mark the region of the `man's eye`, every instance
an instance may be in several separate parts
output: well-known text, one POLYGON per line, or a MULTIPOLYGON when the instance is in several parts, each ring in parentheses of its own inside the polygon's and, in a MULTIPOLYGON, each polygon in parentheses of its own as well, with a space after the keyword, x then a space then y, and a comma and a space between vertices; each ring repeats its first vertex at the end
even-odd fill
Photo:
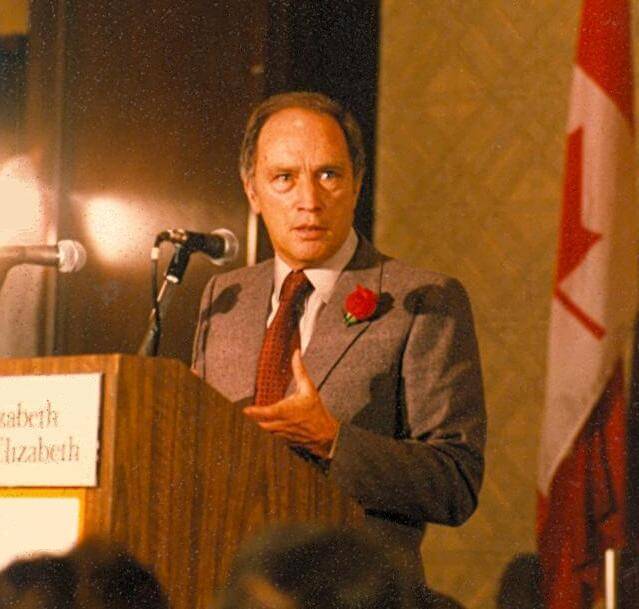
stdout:
POLYGON ((282 174, 277 174, 275 177, 275 181, 282 184, 290 182, 290 181, 292 177, 290 173, 280 173, 282 174))
POLYGON ((338 173, 334 170, 330 169, 326 170, 323 170, 320 174, 320 179, 324 181, 337 179, 336 178, 338 177, 338 173))

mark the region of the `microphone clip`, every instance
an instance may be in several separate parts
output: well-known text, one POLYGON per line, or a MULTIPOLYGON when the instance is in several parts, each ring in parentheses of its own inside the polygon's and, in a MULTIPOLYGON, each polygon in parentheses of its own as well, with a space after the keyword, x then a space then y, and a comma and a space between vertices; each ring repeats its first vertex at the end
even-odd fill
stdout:
POLYGON ((176 243, 175 246, 175 251, 165 273, 166 280, 174 284, 179 284, 182 280, 190 259, 191 255, 195 250, 187 246, 176 243))

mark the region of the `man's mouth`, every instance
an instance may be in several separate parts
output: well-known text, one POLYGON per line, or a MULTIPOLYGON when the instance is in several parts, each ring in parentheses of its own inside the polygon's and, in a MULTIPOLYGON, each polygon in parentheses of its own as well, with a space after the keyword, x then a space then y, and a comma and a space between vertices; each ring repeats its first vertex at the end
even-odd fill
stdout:
POLYGON ((309 240, 321 238, 326 234, 328 229, 319 225, 305 224, 294 227, 294 232, 303 239, 309 239, 309 240))

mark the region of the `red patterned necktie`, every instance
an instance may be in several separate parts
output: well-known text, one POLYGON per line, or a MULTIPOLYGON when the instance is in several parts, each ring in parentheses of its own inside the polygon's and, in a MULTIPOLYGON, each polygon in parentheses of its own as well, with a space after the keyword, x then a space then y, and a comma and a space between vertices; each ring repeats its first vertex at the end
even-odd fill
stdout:
POLYGON ((280 292, 279 306, 275 316, 266 332, 259 358, 254 405, 270 405, 282 399, 292 378, 291 362, 293 353, 300 345, 299 319, 301 306, 306 295, 312 289, 312 285, 307 278, 302 270, 291 272, 285 279, 280 292))

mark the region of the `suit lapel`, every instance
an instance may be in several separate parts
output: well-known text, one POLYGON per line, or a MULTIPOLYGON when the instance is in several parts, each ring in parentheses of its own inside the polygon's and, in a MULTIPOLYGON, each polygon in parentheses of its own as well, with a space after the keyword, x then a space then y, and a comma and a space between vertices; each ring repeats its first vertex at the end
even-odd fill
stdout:
POLYGON ((311 340, 303 358, 305 366, 316 387, 319 389, 330 372, 353 342, 367 329, 371 321, 362 321, 350 326, 346 325, 343 319, 344 315, 343 305, 346 298, 359 284, 379 294, 381 286, 381 266, 382 256, 373 248, 371 244, 360 236, 358 247, 354 256, 340 276, 330 300, 318 318, 311 340))

